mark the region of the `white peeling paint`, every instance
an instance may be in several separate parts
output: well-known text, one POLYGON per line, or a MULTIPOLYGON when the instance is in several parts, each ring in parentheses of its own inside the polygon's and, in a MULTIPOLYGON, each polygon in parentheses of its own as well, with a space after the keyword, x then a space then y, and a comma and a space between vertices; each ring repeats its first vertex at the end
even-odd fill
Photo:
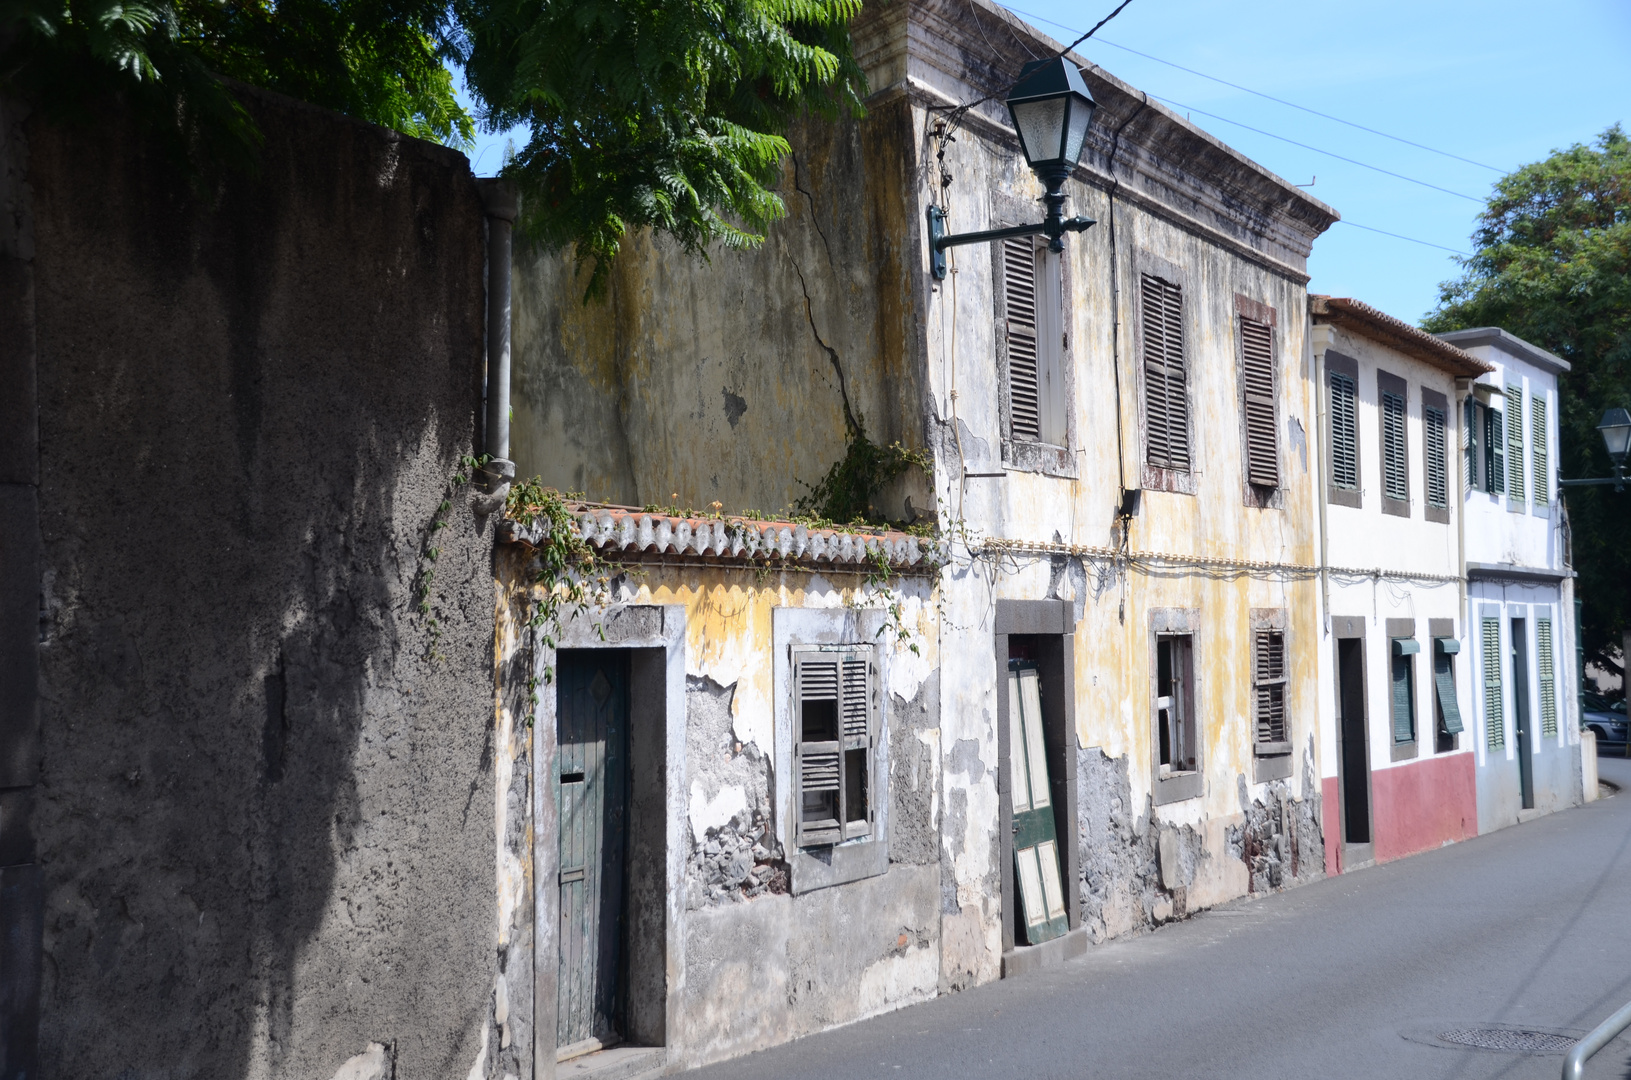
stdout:
POLYGON ((484 1020, 481 1035, 480 1046, 475 1060, 467 1075, 466 1080, 486 1080, 487 1075, 485 1067, 488 1054, 491 1026, 490 1022, 484 1020))
POLYGON ((386 1047, 378 1043, 369 1043, 365 1051, 347 1060, 334 1075, 333 1080, 387 1080, 389 1073, 389 1063, 386 1047))
POLYGON ((895 1009, 935 996, 938 989, 940 965, 938 950, 926 946, 911 949, 902 955, 888 957, 871 965, 863 972, 857 992, 857 1004, 860 1018, 895 1009))
POLYGON ((745 789, 738 785, 725 785, 712 800, 708 798, 700 781, 692 781, 689 816, 694 841, 702 843, 708 829, 724 827, 734 817, 745 817, 748 806, 745 789))

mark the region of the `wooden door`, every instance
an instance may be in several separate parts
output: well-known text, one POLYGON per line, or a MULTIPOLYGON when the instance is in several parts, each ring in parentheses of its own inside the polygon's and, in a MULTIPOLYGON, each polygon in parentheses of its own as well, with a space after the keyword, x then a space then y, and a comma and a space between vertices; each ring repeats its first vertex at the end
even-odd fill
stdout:
POLYGON ((628 804, 627 732, 628 702, 628 656, 617 649, 561 651, 558 662, 557 748, 555 777, 559 832, 559 944, 557 1044, 561 1058, 615 1044, 619 1037, 621 995, 618 978, 623 916, 625 830, 628 804))
POLYGON ((1034 661, 1011 661, 1008 677, 1009 711, 1009 761, 1013 811, 1015 870, 1020 919, 1019 928, 1028 944, 1037 944, 1065 934, 1068 924, 1043 731, 1038 667, 1034 661))

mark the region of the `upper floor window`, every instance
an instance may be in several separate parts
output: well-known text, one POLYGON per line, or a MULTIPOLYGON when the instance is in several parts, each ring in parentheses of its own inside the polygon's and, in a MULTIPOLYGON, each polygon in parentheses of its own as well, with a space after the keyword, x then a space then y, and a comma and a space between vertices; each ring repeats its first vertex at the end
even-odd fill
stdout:
POLYGON ((1424 493, 1427 519, 1447 524, 1449 520, 1448 465, 1449 458, 1448 435, 1448 400, 1444 395, 1423 387, 1422 392, 1424 493))
POLYGON ((1531 424, 1532 499, 1535 505, 1542 506, 1549 504, 1550 498, 1549 453, 1547 399, 1543 393, 1532 395, 1530 418, 1531 424))
POLYGON ((1251 486, 1271 489, 1279 487, 1276 383, 1273 350, 1273 329, 1270 324, 1242 316, 1240 320, 1242 416, 1245 432, 1246 478, 1251 486))
POLYGON ((1145 274, 1141 276, 1141 310, 1146 450, 1146 462, 1150 467, 1180 473, 1191 472, 1190 425, 1181 286, 1156 275, 1145 274))
POLYGON ((1006 376, 1007 430, 1011 442, 1063 446, 1067 444, 1066 398, 1064 372, 1064 326, 1060 259, 1037 236, 1004 239, 1000 244, 1001 302, 1000 365, 1006 376))
POLYGON ((1519 386, 1509 384, 1506 388, 1505 416, 1506 422, 1507 494, 1510 499, 1521 504, 1525 499, 1524 445, 1523 418, 1523 389, 1519 386))
POLYGON ((1358 408, 1358 386, 1357 363, 1349 358, 1328 351, 1326 355, 1330 441, 1328 455, 1330 460, 1329 501, 1335 504, 1361 507, 1358 408))
POLYGON ((1409 517, 1408 445, 1407 434, 1407 389, 1403 380, 1384 372, 1378 372, 1382 458, 1383 512, 1409 517))

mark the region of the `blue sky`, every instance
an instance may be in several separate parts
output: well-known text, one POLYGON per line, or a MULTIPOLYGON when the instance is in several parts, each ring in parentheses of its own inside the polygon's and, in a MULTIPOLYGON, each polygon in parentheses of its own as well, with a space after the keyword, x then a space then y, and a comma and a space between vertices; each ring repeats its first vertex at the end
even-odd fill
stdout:
MULTIPOLYGON (((1546 2, 1397 0, 1363 3, 1222 3, 1199 0, 1136 0, 1078 51, 1124 80, 1144 90, 1280 175, 1337 208, 1348 221, 1464 252, 1483 199, 1501 173, 1575 142, 1588 142, 1616 120, 1631 125, 1631 0, 1550 0, 1546 2), (1495 171, 1354 129, 1169 66, 1159 59, 1489 166, 1495 171), (1476 199, 1459 197, 1279 141, 1214 115, 1476 199)), ((1416 321, 1436 304, 1438 283, 1458 273, 1450 252, 1337 224, 1316 242, 1310 263, 1312 291, 1355 297, 1407 321, 1416 321)), ((1062 42, 1073 39, 1114 7, 1114 0, 1020 0, 1011 10, 1062 42)), ((502 162, 503 136, 482 136, 470 155, 478 175, 492 175, 502 162)))

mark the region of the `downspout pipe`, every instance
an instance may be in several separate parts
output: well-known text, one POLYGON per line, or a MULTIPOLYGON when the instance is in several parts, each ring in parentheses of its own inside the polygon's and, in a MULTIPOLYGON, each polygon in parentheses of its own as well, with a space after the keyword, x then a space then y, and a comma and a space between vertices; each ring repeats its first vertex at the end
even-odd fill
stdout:
POLYGON ((513 184, 501 178, 477 179, 486 217, 487 282, 484 450, 487 460, 480 471, 483 487, 489 498, 481 501, 489 513, 501 506, 515 475, 515 464, 510 458, 511 291, 512 230, 519 210, 519 196, 513 184))

